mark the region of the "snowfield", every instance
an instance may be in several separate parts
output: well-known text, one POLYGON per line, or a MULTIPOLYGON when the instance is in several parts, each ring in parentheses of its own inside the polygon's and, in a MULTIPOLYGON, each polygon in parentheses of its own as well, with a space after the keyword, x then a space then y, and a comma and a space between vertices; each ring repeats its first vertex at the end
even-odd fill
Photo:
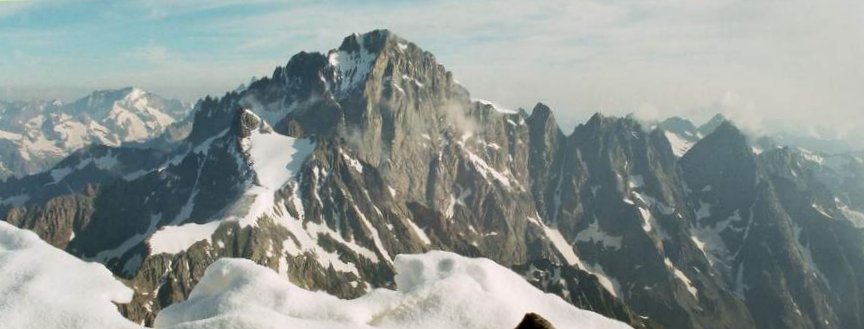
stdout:
MULTIPOLYGON (((229 209, 224 220, 217 220, 203 224, 189 223, 178 225, 178 223, 189 219, 194 206, 195 191, 182 211, 172 223, 154 232, 148 240, 153 255, 162 253, 175 254, 188 249, 198 241, 209 240, 222 222, 229 220, 239 221, 242 226, 254 225, 261 216, 276 209, 275 193, 295 177, 299 171, 302 164, 314 150, 315 144, 309 140, 297 139, 277 133, 258 115, 246 109, 247 114, 255 116, 261 126, 251 132, 250 136, 241 141, 243 151, 248 153, 250 164, 256 176, 256 184, 248 188, 244 195, 251 201, 238 204, 229 209)), ((201 152, 207 152, 213 140, 199 145, 201 152)))
POLYGON ((488 259, 472 259, 446 252, 434 251, 420 255, 398 255, 394 262, 398 290, 377 289, 356 300, 342 300, 324 293, 307 291, 295 286, 271 270, 244 259, 222 259, 211 265, 186 302, 170 306, 161 312, 156 320, 156 328, 198 329, 209 328, 295 328, 317 329, 405 328, 420 329, 461 328, 491 329, 515 328, 526 313, 535 312, 547 318, 555 327, 581 329, 598 328, 613 329, 630 327, 624 324, 587 311, 577 309, 556 296, 539 291, 518 275, 488 259))
MULTIPOLYGON (((167 307, 157 317, 154 327, 175 329, 252 328, 358 329, 373 328, 427 328, 506 329, 515 327, 527 312, 537 312, 559 328, 587 329, 602 328, 607 329, 630 328, 624 324, 591 312, 578 309, 554 295, 544 293, 530 285, 519 275, 487 259, 472 259, 446 252, 435 251, 420 255, 397 255, 394 261, 398 290, 376 289, 356 300, 343 300, 322 292, 307 291, 292 284, 284 277, 249 260, 224 258, 211 265, 187 301, 167 307)), ((113 303, 125 303, 131 301, 132 291, 117 280, 101 264, 84 262, 42 241, 33 233, 0 221, 0 317, 3 329, 38 328, 144 328, 123 318, 113 303)))
POLYGON ((100 264, 84 262, 44 242, 34 233, 16 228, 4 221, 0 221, 0 327, 7 329, 50 328, 139 328, 139 326, 123 318, 112 302, 127 303, 131 301, 133 292, 114 278, 110 272, 100 264))
POLYGON ((689 150, 689 149, 693 147, 695 143, 687 140, 674 133, 666 131, 665 135, 671 146, 674 155, 679 158, 684 156, 689 150))

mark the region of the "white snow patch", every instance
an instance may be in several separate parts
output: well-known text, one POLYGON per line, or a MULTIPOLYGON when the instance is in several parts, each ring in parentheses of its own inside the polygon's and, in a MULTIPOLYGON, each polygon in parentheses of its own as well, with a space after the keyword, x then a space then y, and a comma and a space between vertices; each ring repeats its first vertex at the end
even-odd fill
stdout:
POLYGON ((451 218, 454 214, 456 205, 465 206, 465 199, 471 195, 472 191, 469 187, 464 189, 459 185, 457 183, 456 187, 459 191, 459 195, 450 195, 449 200, 448 206, 444 213, 446 218, 451 218))
POLYGON ((817 204, 813 203, 812 205, 811 203, 811 207, 822 215, 826 217, 826 218, 833 219, 833 216, 829 215, 824 208, 817 204))
POLYGON ((474 166, 481 175, 486 179, 492 178, 496 180, 501 183, 505 187, 509 189, 512 185, 511 181, 508 176, 492 167, 481 158, 470 151, 466 151, 468 158, 475 166, 474 166))
POLYGON ((356 159, 352 157, 343 150, 341 148, 339 151, 345 162, 358 173, 363 173, 363 167, 359 160, 356 159))
POLYGON ((583 262, 581 260, 575 252, 572 245, 569 244, 563 236, 557 229, 548 227, 536 218, 532 217, 527 217, 528 221, 542 228, 547 238, 558 251, 569 265, 574 265, 585 271, 598 277, 598 280, 604 287, 608 291, 615 296, 621 296, 620 284, 617 280, 606 274, 602 267, 598 264, 590 265, 583 262))
POLYGON ((276 208, 275 191, 269 189, 261 186, 251 186, 244 194, 245 200, 252 200, 250 201, 239 203, 234 207, 228 210, 226 220, 234 220, 239 222, 241 226, 255 226, 259 218, 272 213, 276 208))
POLYGON ((342 261, 337 253, 328 251, 321 247, 318 243, 320 235, 324 235, 347 247, 359 255, 368 259, 374 262, 378 262, 379 258, 376 253, 353 242, 347 241, 342 238, 341 234, 332 230, 324 224, 320 224, 310 221, 303 223, 301 219, 295 219, 288 215, 288 212, 282 204, 278 204, 279 209, 274 213, 283 215, 275 218, 276 221, 290 232, 293 238, 283 242, 283 249, 290 254, 295 256, 305 251, 311 252, 317 255, 322 265, 326 266, 331 265, 338 271, 359 275, 357 268, 352 264, 342 261))
POLYGON ((712 267, 715 263, 726 264, 730 256, 728 248, 720 235, 723 232, 727 229, 740 232, 740 230, 735 230, 730 223, 741 221, 740 211, 736 209, 732 216, 725 220, 721 221, 709 226, 698 223, 691 228, 691 239, 696 245, 706 256, 712 267))
POLYGON ((852 209, 846 205, 838 201, 838 208, 841 212, 855 227, 860 228, 864 228, 864 213, 857 211, 852 209))
POLYGON ((172 254, 176 254, 188 249, 195 243, 202 240, 209 240, 221 223, 221 221, 215 221, 204 224, 189 223, 179 226, 165 226, 154 234, 148 241, 153 255, 163 253, 172 254))
POLYGON ((548 227, 537 219, 532 217, 528 217, 529 221, 539 226, 543 229, 546 236, 552 244, 559 252, 564 259, 570 265, 575 265, 581 263, 581 262, 575 252, 573 246, 569 244, 560 232, 555 228, 548 227))
POLYGON ((272 191, 276 191, 295 175, 306 157, 313 150, 314 145, 311 141, 297 139, 270 131, 265 133, 259 129, 252 132, 247 141, 248 149, 252 164, 260 185, 272 191))
MULTIPOLYGON (((623 199, 625 203, 636 206, 643 221, 642 228, 646 233, 655 232, 662 239, 667 239, 668 235, 659 224, 651 212, 650 207, 657 208, 663 215, 670 215, 675 212, 675 208, 669 206, 641 192, 635 191, 645 186, 644 179, 642 175, 633 175, 628 177, 626 182, 628 187, 631 191, 630 196, 623 199)), ((618 174, 618 180, 624 179, 618 174)))
POLYGON ((825 161, 823 157, 811 151, 801 148, 799 148, 800 151, 802 155, 806 160, 822 165, 825 161))
MULTIPOLYGON (((302 225, 299 220, 284 218, 280 222, 283 226, 287 228, 292 235, 297 241, 290 239, 283 242, 283 249, 289 254, 295 256, 299 255, 305 251, 309 251, 316 255, 319 263, 326 267, 331 265, 337 271, 347 273, 353 273, 359 276, 359 272, 355 265, 342 261, 337 253, 327 251, 318 245, 317 241, 319 232, 335 239, 340 236, 312 222, 307 222, 307 227, 308 231, 303 229, 302 225)), ((350 248, 354 250, 366 251, 360 254, 370 259, 377 261, 377 255, 372 252, 365 249, 357 248, 350 248)), ((354 246, 346 244, 350 247, 358 247, 354 246)))
POLYGON ((681 157, 689 151, 695 143, 690 142, 674 133, 666 131, 665 134, 672 148, 673 154, 677 157, 681 157))
POLYGON ((753 154, 755 155, 759 155, 765 151, 760 147, 756 146, 752 146, 751 149, 753 154))
POLYGON ((67 176, 76 170, 80 170, 83 169, 92 163, 100 170, 109 170, 115 167, 119 163, 115 155, 107 155, 96 158, 89 158, 81 160, 78 164, 73 167, 65 167, 52 169, 49 173, 52 177, 54 184, 58 183, 67 176))
POLYGON ((371 232, 371 236, 374 244, 378 250, 383 256, 388 263, 392 263, 392 259, 389 254, 387 250, 384 246, 382 241, 380 238, 378 230, 372 226, 365 216, 355 205, 354 210, 356 214, 365 228, 371 232))
MULTIPOLYGON (((655 198, 641 192, 632 192, 632 196, 638 200, 643 204, 649 208, 655 208, 660 211, 660 213, 667 216, 675 213, 675 208, 667 205, 660 201, 655 199, 655 198)), ((630 200, 631 202, 634 200, 630 200)))
POLYGON ((377 58, 376 54, 369 52, 363 43, 363 37, 357 37, 357 41, 359 45, 359 50, 355 52, 338 51, 334 51, 329 54, 328 59, 329 63, 335 70, 338 75, 339 79, 337 83, 337 88, 343 92, 361 84, 370 72, 372 64, 377 58))
POLYGON ((24 137, 20 134, 14 133, 2 130, 0 130, 0 139, 4 139, 8 140, 17 141, 21 140, 24 137))
POLYGON ((690 279, 681 271, 676 267, 674 265, 669 258, 665 258, 664 263, 669 270, 672 271, 676 279, 683 283, 688 291, 694 298, 698 298, 698 289, 694 287, 690 279))
POLYGON ((624 324, 587 311, 577 309, 556 296, 541 292, 515 273, 487 259, 471 259, 449 253, 437 251, 421 255, 398 255, 395 261, 397 291, 377 289, 355 300, 342 300, 324 293, 307 291, 295 286, 274 272, 244 259, 221 259, 209 267, 187 301, 173 305, 160 312, 155 322, 156 328, 278 328, 335 329, 401 328, 424 329, 454 328, 475 329, 495 329, 515 327, 527 312, 540 313, 558 328, 587 329, 613 329, 630 328, 624 324))
POLYGON ((407 222, 409 227, 417 234, 420 239, 424 244, 429 245, 431 244, 431 241, 426 233, 418 226, 412 221, 409 219, 405 219, 406 223, 407 222))
POLYGON ((574 240, 580 242, 600 243, 605 248, 616 250, 621 249, 623 237, 611 236, 600 228, 597 220, 590 224, 588 228, 578 233, 574 240))
POLYGON ((249 156, 250 164, 257 177, 256 186, 252 186, 245 191, 243 201, 234 205, 226 211, 226 220, 238 221, 242 226, 254 226, 259 218, 268 214, 273 214, 277 208, 275 194, 296 177, 304 161, 314 149, 314 143, 308 140, 298 139, 276 133, 254 113, 248 110, 248 114, 255 115, 261 121, 259 128, 252 131, 249 137, 241 141, 242 148, 249 156))
POLYGON ((487 142, 484 140, 478 140, 478 143, 484 146, 484 147, 492 149, 496 151, 500 150, 501 146, 496 143, 491 143, 487 142))
POLYGON ((125 319, 112 302, 128 303, 132 300, 133 291, 114 278, 110 272, 100 264, 84 262, 43 242, 35 233, 17 228, 0 220, 0 297, 0 316, 2 327, 7 329, 56 328, 82 329, 91 328, 139 328, 139 326, 125 319))
POLYGON ((620 282, 616 279, 607 274, 603 268, 600 264, 588 264, 580 261, 578 265, 581 269, 597 277, 600 284, 611 294, 616 297, 623 297, 622 293, 621 286, 620 282))
POLYGON ((652 232, 654 229, 654 219, 649 209, 639 206, 638 208, 640 215, 640 216, 643 220, 643 224, 642 227, 645 232, 652 232))
MULTIPOLYGON (((405 328, 431 329, 436 328, 494 329, 514 327, 526 312, 538 312, 558 327, 580 329, 606 328, 611 329, 630 328, 624 324, 572 306, 558 297, 536 289, 517 274, 487 259, 471 259, 449 253, 437 251, 421 255, 398 255, 394 262, 397 290, 377 289, 355 300, 342 300, 324 293, 303 290, 273 271, 245 259, 222 258, 209 267, 187 300, 164 309, 156 319, 155 328, 187 329, 210 328, 287 328, 330 329, 405 328)), ((99 264, 85 263, 43 242, 34 234, 0 222, 0 291, 0 318, 4 318, 4 328, 18 329, 33 328, 143 328, 122 318, 113 302, 128 303, 132 297, 132 291, 113 278, 110 272, 99 264)))

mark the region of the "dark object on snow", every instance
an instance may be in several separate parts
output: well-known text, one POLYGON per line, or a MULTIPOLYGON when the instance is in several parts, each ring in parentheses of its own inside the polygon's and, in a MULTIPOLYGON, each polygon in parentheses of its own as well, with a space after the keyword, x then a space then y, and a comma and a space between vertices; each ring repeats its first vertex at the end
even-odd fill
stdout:
POLYGON ((554 329, 551 323, 539 315, 535 313, 527 313, 516 329, 554 329))

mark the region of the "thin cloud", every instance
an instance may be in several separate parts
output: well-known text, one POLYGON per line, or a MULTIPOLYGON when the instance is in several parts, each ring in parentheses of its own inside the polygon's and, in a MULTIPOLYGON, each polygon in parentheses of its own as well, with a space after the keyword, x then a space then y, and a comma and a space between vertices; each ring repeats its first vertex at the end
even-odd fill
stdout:
MULTIPOLYGON (((179 2, 163 0, 139 0, 116 4, 105 10, 123 14, 116 21, 142 16, 152 28, 143 32, 162 48, 140 49, 140 44, 117 48, 118 54, 140 52, 141 60, 159 64, 161 68, 132 67, 104 73, 94 68, 95 81, 112 82, 121 79, 147 79, 162 89, 171 89, 169 81, 190 81, 206 67, 211 73, 206 82, 181 87, 188 98, 225 91, 217 89, 245 82, 249 76, 267 74, 298 51, 325 51, 336 46, 346 34, 387 27, 435 54, 477 96, 498 101, 510 107, 530 107, 539 100, 551 105, 563 124, 571 126, 598 111, 622 115, 633 112, 645 116, 685 115, 701 119, 721 110, 751 129, 768 130, 778 118, 792 125, 826 126, 847 136, 854 136, 849 123, 861 118, 860 88, 864 83, 864 2, 833 0, 814 2, 805 0, 767 1, 722 0, 712 1, 656 0, 643 1, 555 0, 539 2, 504 0, 361 1, 303 1, 281 2, 227 0, 179 2), (739 102, 729 102, 729 95, 735 95, 739 102)), ((121 33, 114 31, 96 31, 102 22, 81 22, 93 33, 121 33)), ((117 54, 83 54, 79 55, 110 56, 117 54)), ((25 38, 15 38, 17 42, 29 43, 25 38)))

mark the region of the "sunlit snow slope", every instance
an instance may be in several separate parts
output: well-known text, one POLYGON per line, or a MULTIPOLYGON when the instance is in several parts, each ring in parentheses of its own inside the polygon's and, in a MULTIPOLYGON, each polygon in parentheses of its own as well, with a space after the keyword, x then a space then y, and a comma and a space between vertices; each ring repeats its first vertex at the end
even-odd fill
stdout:
POLYGON ((129 302, 132 297, 132 290, 113 278, 112 274, 101 264, 84 262, 43 242, 35 233, 17 228, 0 220, 0 327, 7 329, 46 328, 134 328, 138 327, 121 316, 113 302, 129 302))
MULTIPOLYGON (((541 314, 560 328, 630 328, 624 324, 572 306, 554 295, 542 293, 511 271, 487 259, 471 259, 445 252, 430 252, 422 255, 398 255, 395 260, 397 290, 377 289, 356 300, 342 300, 324 293, 307 291, 292 284, 271 270, 244 259, 224 258, 211 265, 187 301, 165 309, 156 320, 155 328, 309 328, 514 328, 525 313, 534 312, 541 314)), ((118 281, 100 264, 83 262, 43 242, 34 233, 0 222, 0 320, 3 328, 141 328, 121 316, 113 302, 128 303, 132 292, 118 281)))

